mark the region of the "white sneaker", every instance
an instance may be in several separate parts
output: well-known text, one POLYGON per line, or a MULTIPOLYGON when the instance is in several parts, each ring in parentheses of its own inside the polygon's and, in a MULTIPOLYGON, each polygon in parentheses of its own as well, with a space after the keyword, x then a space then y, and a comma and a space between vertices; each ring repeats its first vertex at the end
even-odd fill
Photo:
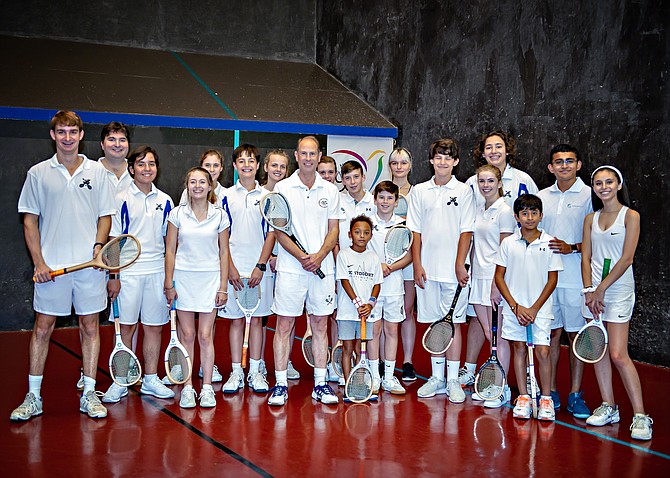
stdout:
POLYGON ((10 420, 15 421, 24 421, 28 420, 34 416, 40 416, 43 412, 43 407, 42 398, 37 399, 33 393, 29 392, 20 406, 13 410, 10 416, 10 420))
POLYGON ((260 362, 259 367, 259 371, 267 380, 267 369, 266 365, 265 360, 261 359, 260 362))
POLYGON ((510 402, 511 398, 511 389, 506 385, 502 394, 498 397, 494 399, 484 401, 484 407, 493 409, 502 407, 504 405, 510 402))
POLYGON ((599 407, 594 410, 592 415, 586 419, 586 424, 594 426, 603 426, 610 423, 613 424, 620 422, 620 417, 618 407, 610 405, 604 401, 599 407))
MULTIPOLYGON (((177 364, 172 367, 171 374, 175 379, 176 380, 182 380, 183 376, 182 375, 181 365, 177 364)), ((171 386, 175 384, 170 380, 168 376, 167 375, 162 379, 162 383, 167 386, 171 386)))
POLYGON ((80 377, 78 381, 77 382, 76 387, 78 391, 83 391, 84 387, 84 376, 83 371, 80 367, 80 377))
POLYGON ((340 377, 338 381, 338 386, 343 387, 346 385, 346 381, 345 381, 344 377, 340 377))
POLYGON ((90 391, 80 397, 80 412, 87 413, 89 417, 94 418, 105 418, 107 415, 107 410, 102 404, 95 391, 90 391))
POLYGON ((532 406, 531 397, 528 395, 521 395, 517 397, 515 406, 513 410, 513 417, 526 420, 530 419, 532 412, 532 406))
POLYGON ((460 383, 457 379, 451 379, 447 384, 447 393, 450 402, 455 403, 463 403, 466 397, 464 392, 460 383))
POLYGON ((200 406, 204 408, 211 408, 216 406, 216 399, 214 391, 211 385, 205 384, 202 389, 199 398, 200 406))
POLYGON ((473 391, 472 396, 471 394, 471 399, 474 401, 484 401, 484 398, 479 395, 476 391, 473 391))
POLYGON ((444 378, 440 379, 432 375, 428 380, 417 392, 417 396, 420 398, 430 398, 438 394, 447 394, 446 385, 446 381, 444 378))
POLYGON ((381 386, 381 379, 377 377, 373 377, 373 381, 372 392, 373 395, 377 395, 379 394, 379 390, 381 386))
POLYGON ((331 361, 327 365, 327 369, 326 380, 329 382, 339 382, 339 376, 335 371, 331 361))
POLYGON ((226 394, 236 393, 240 389, 244 388, 244 372, 240 370, 238 371, 233 370, 231 373, 229 378, 225 384, 223 385, 222 392, 226 394))
POLYGON ((146 376, 145 376, 140 389, 140 393, 143 394, 152 395, 157 398, 164 399, 173 398, 175 395, 174 391, 171 390, 167 387, 159 380, 156 377, 152 380, 148 380, 146 376))
POLYGON ((120 399, 126 397, 128 394, 128 389, 129 388, 117 385, 114 381, 108 389, 104 394, 102 398, 102 402, 109 403, 119 403, 120 399))
POLYGON ((181 394, 179 405, 182 408, 194 408, 196 405, 196 393, 191 385, 187 385, 182 389, 181 394))
POLYGON ((652 427, 653 421, 648 415, 640 414, 635 414, 632 423, 630 427, 631 434, 631 438, 638 440, 651 440, 652 436, 652 427))
POLYGON ((266 379, 262 373, 258 372, 253 374, 249 374, 247 378, 249 386, 254 392, 259 393, 267 393, 269 390, 269 385, 266 379))
POLYGON ((475 381, 475 373, 469 370, 464 366, 459 369, 458 376, 458 380, 462 387, 469 386, 473 386, 475 381))
POLYGON ((338 398, 328 384, 320 385, 314 387, 312 394, 312 398, 325 404, 338 404, 339 400, 338 398))
POLYGON ((542 396, 540 400, 537 418, 538 420, 551 421, 555 421, 555 412, 553 400, 549 397, 542 396))
MULTIPOLYGON (((213 365, 212 379, 212 383, 216 383, 224 381, 223 380, 223 378, 219 371, 217 366, 213 365)), ((201 366, 198 374, 200 378, 203 378, 203 373, 202 366, 201 366)))
POLYGON ((295 380, 300 379, 300 374, 294 367, 291 361, 289 359, 287 370, 287 378, 291 380, 295 380))
POLYGON ((395 395, 404 395, 406 392, 405 388, 403 388, 399 381, 397 377, 393 376, 390 380, 382 380, 381 385, 384 390, 389 392, 395 395))
POLYGON ((284 385, 276 385, 272 390, 272 392, 268 400, 268 404, 271 406, 283 406, 288 399, 288 387, 284 385))

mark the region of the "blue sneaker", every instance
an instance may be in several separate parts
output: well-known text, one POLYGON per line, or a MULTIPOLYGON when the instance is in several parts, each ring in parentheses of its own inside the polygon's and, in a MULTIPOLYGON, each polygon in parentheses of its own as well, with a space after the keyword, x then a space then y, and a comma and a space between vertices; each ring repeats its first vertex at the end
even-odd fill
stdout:
POLYGON ((325 404, 336 404, 340 401, 331 388, 328 384, 314 386, 312 394, 312 398, 325 404))
POLYGON ((554 390, 550 390, 550 395, 553 401, 554 407, 555 410, 560 408, 561 406, 560 397, 558 391, 554 390))
POLYGON ((288 387, 284 385, 277 385, 272 389, 272 393, 268 399, 268 404, 272 406, 283 406, 286 402, 288 398, 288 387))
POLYGON ((579 391, 581 392, 569 394, 568 399, 567 411, 573 414, 574 418, 584 419, 588 418, 591 414, 590 410, 586 405, 584 400, 582 397, 583 392, 579 391))

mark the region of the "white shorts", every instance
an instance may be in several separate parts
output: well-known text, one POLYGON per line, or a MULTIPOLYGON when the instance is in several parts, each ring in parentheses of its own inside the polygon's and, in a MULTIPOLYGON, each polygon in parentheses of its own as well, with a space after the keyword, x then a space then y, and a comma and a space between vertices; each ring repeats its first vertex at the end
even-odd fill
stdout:
MULTIPOLYGON (((630 291, 629 295, 617 297, 612 301, 606 294, 605 301, 605 310, 603 314, 601 314, 601 320, 604 322, 619 323, 625 323, 631 320, 635 301, 635 293, 630 291)), ((583 297, 582 299, 582 313, 585 318, 592 319, 593 317, 590 311, 586 306, 583 297)))
MULTIPOLYGON (((526 327, 519 324, 518 319, 513 314, 504 318, 501 331, 502 338, 510 341, 527 342, 527 334, 526 327)), ((534 345, 549 346, 550 342, 551 328, 551 318, 545 318, 537 317, 535 321, 532 325, 533 335, 533 341, 534 345)))
POLYGON ((274 300, 271 309, 275 314, 288 317, 297 317, 302 315, 304 308, 310 315, 325 316, 333 313, 337 300, 335 293, 335 283, 334 274, 327 274, 322 280, 315 274, 297 274, 286 272, 277 272, 276 279, 274 300))
POLYGON ((404 295, 396 295, 392 296, 380 296, 371 315, 371 320, 374 321, 381 319, 388 322, 399 323, 405 320, 404 295))
MULTIPOLYGON (((261 290, 261 297, 259 306, 254 313, 254 317, 263 317, 271 315, 271 308, 273 301, 274 280, 273 275, 265 274, 262 279, 260 284, 261 290)), ((244 314, 235 300, 234 289, 232 285, 228 282, 228 302, 223 308, 219 309, 217 315, 227 319, 236 319, 243 318, 244 314)))
POLYGON ((404 281, 414 281, 413 266, 411 262, 410 264, 409 264, 403 268, 402 272, 404 281))
POLYGON ((176 306, 178 310, 193 312, 211 313, 215 307, 216 295, 220 285, 220 271, 192 271, 174 270, 174 276, 175 286, 178 296, 176 306))
MULTIPOLYGON (((120 274, 121 288, 117 301, 119 310, 120 324, 131 325, 137 324, 139 317, 143 325, 161 326, 169 322, 169 310, 163 290, 165 276, 164 272, 157 272, 152 274, 134 275, 120 274)), ((114 322, 114 317, 110 314, 109 321, 114 322)))
MULTIPOLYGON (((443 318, 449 312, 458 284, 428 280, 424 283, 424 289, 416 287, 417 299, 417 322, 422 323, 432 323, 443 318)), ((465 315, 468 301, 469 284, 462 290, 457 302, 453 318, 453 323, 465 323, 466 319, 465 315)))
POLYGON ((87 268, 57 277, 54 281, 34 284, 34 292, 33 309, 39 313, 54 316, 69 316, 72 312, 73 305, 77 315, 82 316, 98 313, 107 307, 106 272, 91 268, 87 268))
MULTIPOLYGON (((492 283, 492 279, 485 279, 471 278, 471 287, 469 299, 469 305, 478 305, 491 306, 491 299, 490 301, 492 283)), ((468 314, 470 317, 469 308, 468 310, 468 314)), ((474 313, 474 306, 472 310, 474 313)))
POLYGON ((560 328, 564 328, 566 332, 578 332, 586 322, 582 314, 581 305, 583 302, 581 295, 581 289, 577 288, 556 288, 553 294, 553 310, 554 320, 552 321, 551 328, 553 330, 560 328))
MULTIPOLYGON (((338 326, 338 339, 343 341, 346 340, 353 340, 361 338, 361 324, 360 320, 337 320, 338 326)), ((366 340, 373 340, 373 332, 374 322, 366 319, 366 340)))

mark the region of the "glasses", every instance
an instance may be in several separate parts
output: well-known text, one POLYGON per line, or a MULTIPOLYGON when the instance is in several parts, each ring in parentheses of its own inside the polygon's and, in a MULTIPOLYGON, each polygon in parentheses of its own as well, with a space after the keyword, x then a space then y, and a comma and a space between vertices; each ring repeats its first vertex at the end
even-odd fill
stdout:
POLYGON ((552 161, 553 166, 563 166, 561 165, 570 166, 575 165, 577 161, 578 160, 569 158, 570 159, 557 159, 552 161))

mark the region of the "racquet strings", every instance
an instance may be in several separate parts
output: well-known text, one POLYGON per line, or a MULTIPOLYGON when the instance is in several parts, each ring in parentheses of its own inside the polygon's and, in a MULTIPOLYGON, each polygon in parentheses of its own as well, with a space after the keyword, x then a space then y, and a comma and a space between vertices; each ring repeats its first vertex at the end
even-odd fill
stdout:
POLYGON ((305 338, 302 342, 302 348, 303 354, 307 362, 312 366, 315 364, 313 351, 312 344, 312 336, 305 338))
POLYGON ((396 215, 404 217, 407 216, 408 210, 408 204, 406 198, 402 196, 400 196, 394 212, 396 215))
POLYGON ((131 263, 137 256, 139 249, 137 240, 127 237, 121 237, 116 240, 114 240, 106 245, 102 254, 102 260, 104 264, 111 268, 122 268, 131 263))
POLYGON ((485 364, 477 375, 475 383, 475 389, 480 396, 486 400, 498 398, 502 394, 505 380, 504 372, 500 366, 493 362, 489 362, 485 364))
POLYGON ((371 371, 364 367, 360 367, 360 368, 353 370, 346 384, 346 396, 353 401, 364 401, 371 395, 373 383, 373 379, 371 371))
POLYGON ((236 297, 238 301, 241 308, 248 310, 253 310, 259 302, 259 296, 257 287, 249 287, 248 283, 248 279, 242 279, 244 286, 240 291, 236 291, 236 297))
POLYGON ((605 335, 601 328, 597 326, 591 326, 585 328, 575 339, 575 344, 574 351, 577 356, 588 361, 595 361, 602 357, 606 346, 605 335))
POLYGON ((116 383, 123 384, 135 384, 139 379, 139 368, 134 357, 126 350, 120 349, 115 352, 112 358, 111 365, 111 372, 116 383))
POLYGON ((342 355, 343 351, 341 346, 337 346, 333 349, 332 356, 332 364, 334 369, 338 376, 343 376, 342 359, 342 355))
POLYGON ((172 346, 168 355, 168 372, 169 378, 176 382, 182 381, 184 377, 188 375, 189 371, 188 359, 180 347, 172 346))
POLYGON ((386 241, 386 248, 387 254, 390 259, 397 258, 403 255, 409 247, 411 242, 411 231, 408 229, 399 227, 389 231, 386 241))
POLYGON ((439 354, 445 351, 453 337, 453 330, 449 323, 444 321, 439 321, 431 326, 428 330, 424 339, 424 345, 427 351, 434 354, 439 354))
POLYGON ((284 228, 288 225, 290 217, 290 211, 288 203, 280 194, 270 194, 265 198, 264 212, 264 216, 273 227, 278 228, 284 228))

